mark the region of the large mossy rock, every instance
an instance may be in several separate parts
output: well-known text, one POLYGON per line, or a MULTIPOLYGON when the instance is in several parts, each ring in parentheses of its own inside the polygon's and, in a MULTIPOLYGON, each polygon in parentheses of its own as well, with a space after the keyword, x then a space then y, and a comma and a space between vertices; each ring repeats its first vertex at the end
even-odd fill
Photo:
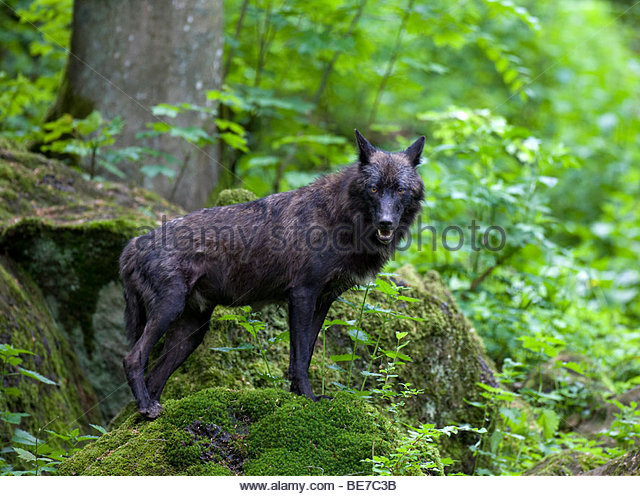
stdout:
MULTIPOLYGON (((275 389, 232 391, 214 387, 180 399, 166 401, 163 415, 151 423, 134 413, 119 426, 60 465, 59 475, 259 475, 264 476, 335 475, 371 475, 372 465, 363 461, 373 455, 388 456, 398 444, 399 433, 387 419, 370 406, 348 394, 340 394, 332 401, 312 402, 308 399, 275 389)), ((425 462, 432 462, 436 474, 442 469, 437 449, 425 443, 421 456, 425 462)))
MULTIPOLYGON (((370 292, 367 299, 368 305, 389 308, 420 320, 394 319, 383 325, 384 313, 364 313, 363 328, 374 341, 380 334, 380 346, 386 350, 395 350, 397 332, 407 332, 410 344, 401 350, 413 360, 397 367, 398 377, 391 380, 396 391, 402 391, 401 383, 410 383, 410 387, 423 390, 423 394, 403 398, 405 405, 398 411, 412 424, 433 423, 440 427, 453 424, 469 424, 474 427, 484 427, 484 411, 470 403, 483 401, 478 382, 496 386, 492 363, 485 353, 481 340, 460 310, 438 274, 431 271, 422 278, 410 266, 400 269, 397 280, 408 287, 403 294, 417 301, 387 301, 386 294, 370 292)), ((210 330, 203 344, 168 381, 163 398, 179 398, 206 387, 256 388, 274 385, 268 375, 275 376, 283 388, 287 388, 288 344, 286 337, 288 327, 286 310, 283 306, 271 305, 264 308, 256 315, 268 324, 261 333, 266 362, 255 348, 255 342, 244 328, 229 320, 219 320, 226 315, 237 314, 240 310, 218 307, 214 313, 210 330)), ((336 370, 329 358, 323 361, 322 342, 319 338, 310 370, 312 385, 316 394, 321 392, 323 380, 329 394, 335 394, 336 388, 331 382, 346 383, 349 365, 342 362, 342 370, 336 370)), ((459 462, 454 470, 472 471, 473 459, 469 446, 478 440, 474 434, 463 434, 444 440, 443 453, 459 462)), ((326 319, 357 320, 362 306, 363 291, 345 292, 343 300, 334 304, 326 319)), ((332 326, 327 330, 324 356, 351 354, 353 343, 342 326, 332 326)), ((354 362, 351 386, 361 386, 364 377, 359 373, 368 368, 367 357, 373 346, 360 347, 356 351, 362 358, 354 362)), ((376 388, 375 378, 369 377, 364 390, 376 388)))
POLYGON ((640 476, 640 449, 635 449, 611 461, 584 474, 584 475, 595 476, 611 475, 612 476, 640 476))
MULTIPOLYGON (((67 341, 54 322, 40 290, 24 272, 12 262, 0 255, 0 343, 10 344, 14 348, 28 351, 34 354, 21 354, 21 367, 35 372, 55 385, 17 373, 15 367, 8 367, 3 371, 5 392, 0 398, 0 410, 15 413, 29 413, 14 426, 35 434, 43 427, 58 432, 65 433, 80 425, 86 433, 89 429, 89 423, 103 423, 100 411, 94 408, 97 402, 95 392, 81 369, 67 341)), ((2 433, 2 445, 8 444, 13 431, 11 424, 5 424, 2 433)))
POLYGON ((573 476, 582 474, 606 463, 607 459, 605 455, 596 453, 568 450, 564 450, 559 452, 548 455, 527 471, 524 475, 547 476, 573 476))
MULTIPOLYGON (((126 349, 123 318, 124 302, 118 280, 118 256, 129 238, 158 226, 163 215, 170 218, 183 213, 176 207, 143 189, 131 189, 123 185, 85 180, 81 174, 57 161, 30 153, 0 149, 0 252, 4 254, 30 278, 43 296, 49 313, 48 317, 66 340, 82 371, 97 393, 100 411, 106 419, 114 415, 131 397, 125 382, 121 362, 126 349)), ((5 332, 3 340, 11 342, 17 339, 14 332, 5 332)), ((11 316, 3 311, 0 320, 10 322, 11 316)), ((54 409, 47 414, 52 417, 59 413, 54 409)))
POLYGON ((607 461, 608 457, 603 454, 566 450, 548 455, 525 473, 525 475, 554 476, 558 475, 611 476, 640 476, 640 449, 634 449, 612 460, 607 461))

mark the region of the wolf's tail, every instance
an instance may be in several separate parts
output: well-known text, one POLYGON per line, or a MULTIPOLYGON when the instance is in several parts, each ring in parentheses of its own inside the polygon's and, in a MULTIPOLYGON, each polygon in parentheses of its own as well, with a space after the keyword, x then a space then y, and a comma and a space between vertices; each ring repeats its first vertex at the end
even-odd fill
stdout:
POLYGON ((144 304, 138 292, 129 287, 125 284, 124 290, 125 304, 125 313, 124 311, 126 335, 131 345, 135 344, 142 335, 145 327, 147 318, 144 304))
POLYGON ((125 309, 124 314, 126 335, 131 345, 135 344, 142 335, 146 324, 147 318, 146 310, 143 298, 137 288, 132 276, 133 270, 133 258, 129 256, 132 250, 130 244, 124 249, 120 259, 120 274, 123 285, 125 304, 125 309))

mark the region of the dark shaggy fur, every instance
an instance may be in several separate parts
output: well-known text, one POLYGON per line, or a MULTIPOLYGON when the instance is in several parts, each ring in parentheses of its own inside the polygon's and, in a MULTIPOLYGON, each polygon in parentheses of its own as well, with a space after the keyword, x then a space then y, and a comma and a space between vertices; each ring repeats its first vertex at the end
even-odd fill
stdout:
POLYGON ((316 339, 332 302, 349 287, 373 277, 384 265, 408 230, 419 210, 424 194, 423 182, 416 170, 424 144, 424 136, 402 152, 391 153, 378 150, 356 131, 359 154, 358 164, 318 179, 310 185, 293 191, 275 194, 249 203, 198 210, 130 241, 121 254, 120 269, 126 302, 125 317, 127 331, 134 346, 123 362, 125 371, 140 412, 150 418, 156 418, 162 410, 159 401, 162 390, 169 377, 203 340, 213 308, 219 304, 230 306, 254 305, 275 301, 287 301, 289 306, 290 336, 290 378, 292 391, 315 399, 307 374, 316 339), (166 338, 162 354, 145 379, 143 375, 151 349, 165 333, 166 338))

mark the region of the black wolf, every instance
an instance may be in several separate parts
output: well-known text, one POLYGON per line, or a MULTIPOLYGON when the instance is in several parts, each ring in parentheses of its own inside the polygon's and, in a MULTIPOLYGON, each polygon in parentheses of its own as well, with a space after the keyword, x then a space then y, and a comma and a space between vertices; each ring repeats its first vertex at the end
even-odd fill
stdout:
POLYGON ((124 359, 124 370, 141 414, 154 419, 163 411, 159 399, 166 381, 203 340, 214 307, 219 304, 230 306, 253 305, 276 301, 288 301, 290 332, 290 355, 289 376, 293 392, 315 399, 308 377, 308 369, 318 334, 332 302, 345 290, 374 276, 388 260, 399 242, 406 236, 424 198, 424 185, 416 170, 424 145, 424 135, 403 151, 391 153, 376 149, 356 130, 359 158, 357 164, 320 178, 308 186, 292 191, 275 194, 249 203, 202 209, 168 222, 162 227, 131 240, 120 255, 120 272, 124 287, 126 330, 134 346, 124 359), (152 346, 166 333, 162 353, 145 379, 143 375, 152 346))

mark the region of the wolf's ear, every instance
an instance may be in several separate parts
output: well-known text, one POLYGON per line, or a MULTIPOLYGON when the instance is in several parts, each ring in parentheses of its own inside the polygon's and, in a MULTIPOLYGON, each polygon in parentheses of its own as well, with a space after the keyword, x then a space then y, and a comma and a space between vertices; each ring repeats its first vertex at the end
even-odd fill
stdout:
POLYGON ((361 135, 357 129, 355 129, 355 135, 359 150, 359 160, 360 164, 368 164, 370 160, 371 155, 375 152, 375 148, 361 135))
POLYGON ((425 142, 425 136, 422 136, 416 140, 413 144, 406 149, 404 153, 408 158, 413 166, 416 167, 420 162, 421 154, 422 154, 425 142))

